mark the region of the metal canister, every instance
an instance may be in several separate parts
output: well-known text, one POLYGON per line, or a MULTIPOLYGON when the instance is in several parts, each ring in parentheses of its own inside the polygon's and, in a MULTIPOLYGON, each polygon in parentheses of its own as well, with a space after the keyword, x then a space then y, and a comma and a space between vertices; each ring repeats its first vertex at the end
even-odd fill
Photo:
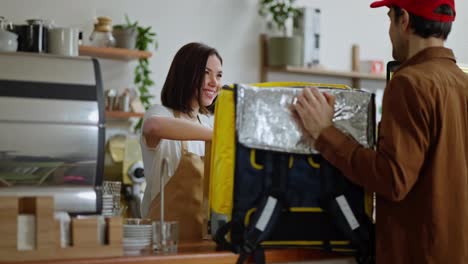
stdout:
POLYGON ((40 19, 30 19, 25 21, 28 23, 25 25, 15 25, 15 31, 18 35, 18 51, 35 52, 41 53, 46 52, 47 42, 47 30, 44 24, 44 20, 40 19))

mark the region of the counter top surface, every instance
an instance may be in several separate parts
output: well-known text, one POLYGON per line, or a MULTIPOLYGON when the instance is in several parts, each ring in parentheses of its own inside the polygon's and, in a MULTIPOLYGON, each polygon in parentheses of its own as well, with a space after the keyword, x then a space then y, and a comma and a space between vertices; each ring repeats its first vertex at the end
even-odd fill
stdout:
MULTIPOLYGON (((81 264, 88 263, 92 264, 131 263, 146 263, 144 264, 158 263, 173 264, 171 263, 186 264, 195 264, 199 263, 208 264, 214 263, 219 264, 232 264, 236 263, 238 255, 232 253, 227 251, 215 251, 215 243, 206 241, 203 242, 179 245, 178 253, 174 254, 162 255, 151 254, 135 256, 109 257, 103 258, 87 258, 84 255, 82 259, 53 260, 21 262, 32 264, 58 263, 69 264, 81 264)), ((329 259, 343 259, 349 257, 310 249, 275 249, 273 250, 266 250, 266 263, 273 263, 320 260, 329 259)))

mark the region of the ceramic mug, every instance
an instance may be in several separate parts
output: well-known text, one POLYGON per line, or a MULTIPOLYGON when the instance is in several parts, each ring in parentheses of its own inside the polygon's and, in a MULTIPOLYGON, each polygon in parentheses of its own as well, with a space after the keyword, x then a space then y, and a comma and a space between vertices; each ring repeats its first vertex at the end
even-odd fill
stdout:
POLYGON ((58 28, 53 28, 49 29, 48 36, 48 52, 52 54, 60 55, 65 56, 79 56, 78 52, 79 30, 76 28, 56 27, 58 28))

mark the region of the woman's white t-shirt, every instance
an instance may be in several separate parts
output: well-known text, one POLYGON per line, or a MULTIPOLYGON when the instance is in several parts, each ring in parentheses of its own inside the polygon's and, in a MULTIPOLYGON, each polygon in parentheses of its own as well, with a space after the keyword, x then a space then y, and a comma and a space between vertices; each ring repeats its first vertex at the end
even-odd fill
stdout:
MULTIPOLYGON (((164 182, 167 183, 170 178, 175 172, 178 166, 181 156, 181 141, 175 140, 161 139, 156 148, 151 148, 146 145, 141 135, 140 142, 144 166, 144 172, 146 180, 146 186, 141 205, 141 213, 143 217, 147 214, 152 200, 160 191, 160 181, 163 159, 166 158, 168 162, 164 177, 164 182)), ((147 110, 144 117, 143 124, 149 118, 155 116, 174 117, 174 113, 172 110, 161 105, 157 104, 147 110)), ((205 141, 187 141, 187 150, 192 153, 196 154, 200 156, 204 156, 205 150, 205 141)), ((202 125, 208 127, 213 127, 213 118, 210 116, 199 114, 199 119, 202 125)))

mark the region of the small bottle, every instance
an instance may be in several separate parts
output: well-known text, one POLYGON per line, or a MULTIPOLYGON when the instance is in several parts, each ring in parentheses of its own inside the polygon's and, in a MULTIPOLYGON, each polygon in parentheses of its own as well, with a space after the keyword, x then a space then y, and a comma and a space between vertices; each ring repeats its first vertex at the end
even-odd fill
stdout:
POLYGON ((79 46, 83 45, 83 32, 81 31, 79 31, 78 38, 78 44, 79 46))
POLYGON ((103 16, 96 18, 98 19, 98 23, 94 24, 94 30, 91 35, 90 38, 90 44, 91 46, 102 47, 114 47, 115 45, 115 40, 112 34, 112 19, 108 17, 103 16))

